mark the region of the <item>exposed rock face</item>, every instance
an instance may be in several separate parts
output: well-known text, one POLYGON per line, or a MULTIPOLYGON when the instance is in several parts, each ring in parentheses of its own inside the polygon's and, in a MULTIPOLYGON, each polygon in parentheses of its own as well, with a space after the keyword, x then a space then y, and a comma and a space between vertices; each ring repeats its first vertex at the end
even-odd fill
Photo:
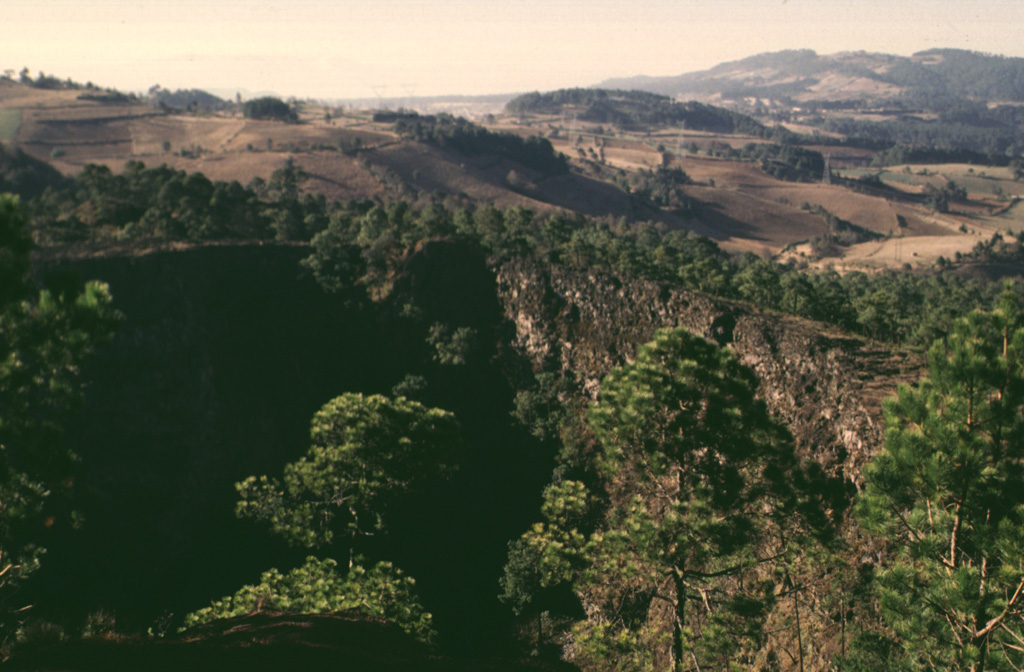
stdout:
MULTIPOLYGON (((515 325, 515 344, 536 366, 556 367, 576 377, 588 395, 597 396, 602 378, 615 366, 632 359, 638 346, 650 340, 658 328, 681 326, 731 349, 755 372, 760 382, 758 393, 773 414, 791 429, 799 455, 815 460, 830 477, 845 483, 832 500, 845 508, 859 486, 864 465, 882 446, 881 401, 901 383, 917 381, 923 364, 919 358, 874 346, 868 341, 835 332, 822 325, 790 317, 759 312, 743 305, 643 280, 623 280, 598 272, 583 272, 519 261, 502 265, 497 272, 498 290, 508 320, 515 325)), ((794 580, 803 587, 799 594, 782 599, 769 617, 766 628, 770 633, 758 655, 768 669, 829 669, 835 656, 844 651, 845 634, 836 615, 848 608, 847 586, 839 588, 841 605, 837 606, 835 577, 812 562, 798 568, 794 580)), ((839 534, 846 540, 845 561, 850 568, 871 562, 868 544, 851 518, 846 516, 839 534)), ((840 585, 851 581, 839 578, 840 585)))
POLYGON ((730 347, 755 371, 761 383, 758 392, 774 415, 786 423, 795 436, 800 453, 815 460, 832 475, 845 477, 856 484, 864 464, 882 443, 881 399, 895 391, 897 383, 917 380, 922 363, 915 357, 878 348, 861 339, 830 332, 822 325, 786 316, 762 313, 739 304, 643 280, 623 280, 598 272, 581 272, 516 260, 497 269, 498 289, 508 319, 515 324, 517 344, 537 366, 555 364, 576 375, 588 394, 597 396, 602 378, 615 366, 633 357, 637 346, 649 340, 658 328, 682 326, 708 339, 730 347))

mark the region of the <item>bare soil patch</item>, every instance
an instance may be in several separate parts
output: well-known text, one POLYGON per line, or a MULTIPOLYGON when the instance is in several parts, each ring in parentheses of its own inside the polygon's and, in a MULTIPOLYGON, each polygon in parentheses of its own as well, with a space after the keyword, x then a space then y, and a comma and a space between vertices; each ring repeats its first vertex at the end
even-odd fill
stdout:
POLYGON ((756 187, 768 187, 783 184, 765 173, 753 162, 736 161, 699 157, 688 155, 673 161, 671 165, 678 165, 697 183, 709 183, 713 179, 715 186, 737 189, 756 187))
POLYGON ((775 255, 783 248, 796 242, 810 239, 824 233, 824 225, 820 217, 791 206, 766 200, 731 188, 692 186, 686 192, 703 202, 696 217, 705 227, 709 236, 720 242, 725 249, 753 250, 759 253, 775 255))
POLYGON ((883 199, 854 192, 842 187, 822 184, 780 184, 758 190, 762 198, 783 202, 795 206, 799 206, 805 203, 813 206, 818 205, 834 215, 859 226, 883 235, 888 235, 898 228, 897 216, 889 202, 883 199))
POLYGON ((958 251, 963 254, 969 253, 981 238, 968 235, 945 235, 943 236, 931 236, 897 237, 881 241, 869 242, 851 246, 844 251, 841 260, 842 265, 848 268, 877 269, 898 267, 908 264, 914 267, 929 267, 935 264, 940 256, 952 260, 958 251))

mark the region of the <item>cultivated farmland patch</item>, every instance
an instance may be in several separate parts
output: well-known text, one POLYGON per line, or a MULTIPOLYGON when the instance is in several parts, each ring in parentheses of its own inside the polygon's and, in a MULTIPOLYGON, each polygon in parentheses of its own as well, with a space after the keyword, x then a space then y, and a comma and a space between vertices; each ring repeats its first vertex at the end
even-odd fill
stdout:
POLYGON ((15 140, 21 124, 21 109, 0 109, 0 140, 9 141, 15 140))

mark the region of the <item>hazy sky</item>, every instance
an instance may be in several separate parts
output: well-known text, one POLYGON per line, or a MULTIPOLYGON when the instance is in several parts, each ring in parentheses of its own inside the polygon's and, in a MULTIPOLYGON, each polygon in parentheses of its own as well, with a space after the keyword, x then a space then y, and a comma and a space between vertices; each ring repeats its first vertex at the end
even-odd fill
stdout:
POLYGON ((372 0, 0 0, 0 69, 30 70, 126 90, 144 90, 157 83, 167 88, 243 89, 318 98, 503 93, 593 85, 608 77, 639 75, 676 75, 767 51, 808 47, 824 54, 852 49, 907 55, 928 48, 951 47, 1024 57, 1024 0, 372 0))

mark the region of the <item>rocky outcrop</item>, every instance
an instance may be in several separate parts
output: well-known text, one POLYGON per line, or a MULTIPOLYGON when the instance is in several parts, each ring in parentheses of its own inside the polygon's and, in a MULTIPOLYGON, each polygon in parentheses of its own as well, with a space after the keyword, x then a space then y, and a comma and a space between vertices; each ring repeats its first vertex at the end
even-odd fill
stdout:
MULTIPOLYGON (((868 567, 876 556, 847 513, 865 464, 882 445, 881 402, 902 382, 916 382, 922 370, 921 358, 887 349, 820 324, 781 315, 760 312, 745 305, 642 280, 624 280, 605 273, 577 271, 516 260, 497 268, 497 284, 507 320, 515 326, 515 344, 537 369, 558 370, 575 377, 588 395, 597 396, 602 378, 614 367, 634 357, 637 346, 650 340, 658 328, 681 326, 731 349, 756 373, 759 383, 758 395, 794 435, 799 455, 817 462, 829 477, 832 512, 839 515, 844 567, 868 567)), ((793 579, 802 589, 779 602, 766 621, 769 634, 757 656, 765 669, 829 669, 835 657, 845 651, 845 615, 858 573, 833 566, 828 570, 812 561, 798 561, 793 579)))
POLYGON ((917 357, 881 348, 865 340, 832 331, 827 326, 786 316, 760 312, 743 305, 645 280, 624 280, 598 271, 584 272, 517 260, 501 266, 497 271, 498 289, 508 320, 515 324, 517 345, 537 368, 553 365, 573 374, 591 397, 598 393, 601 379, 615 366, 631 359, 637 346, 649 340, 658 328, 681 326, 731 349, 757 373, 760 383, 759 393, 775 416, 784 421, 795 436, 800 453, 818 462, 830 475, 843 477, 856 484, 864 464, 882 443, 881 399, 894 392, 899 383, 917 381, 922 364, 917 357))

